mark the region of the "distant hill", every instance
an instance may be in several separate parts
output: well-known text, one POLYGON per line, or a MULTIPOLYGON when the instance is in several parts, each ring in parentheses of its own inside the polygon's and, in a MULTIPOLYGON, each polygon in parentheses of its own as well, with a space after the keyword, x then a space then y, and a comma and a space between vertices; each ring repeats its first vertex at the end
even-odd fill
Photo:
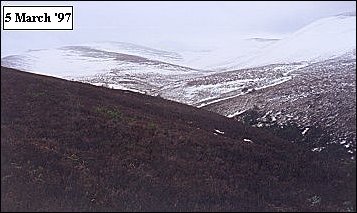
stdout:
POLYGON ((246 126, 239 122, 205 110, 162 99, 128 91, 117 90, 28 73, 8 68, 1 67, 1 211, 339 211, 356 210, 356 176, 355 163, 347 161, 335 162, 322 154, 309 151, 302 146, 285 141, 261 129, 246 126))
POLYGON ((345 54, 355 51, 356 47, 356 15, 344 15, 334 16, 320 19, 304 27, 266 49, 263 53, 255 58, 257 60, 262 64, 283 63, 288 63, 305 61, 310 62, 316 62, 339 57, 345 54))
MULTIPOLYGON (((221 37, 214 42, 205 42, 200 45, 193 45, 188 37, 185 43, 174 43, 150 47, 124 42, 110 41, 79 43, 72 46, 66 46, 60 45, 56 48, 30 50, 5 56, 1 60, 2 65, 8 67, 36 73, 49 75, 63 78, 68 76, 73 78, 87 76, 93 78, 95 74, 106 74, 112 71, 124 72, 131 74, 154 72, 154 73, 180 75, 189 72, 202 71, 201 75, 205 75, 209 71, 231 71, 246 68, 251 68, 273 64, 300 63, 314 63, 337 58, 347 54, 352 55, 355 60, 356 42, 356 17, 355 11, 318 19, 282 38, 269 38, 262 36, 256 36, 249 38, 236 36, 232 39, 221 37), (77 72, 78 68, 82 72, 77 72), (169 51, 163 49, 171 49, 169 51)), ((22 41, 16 41, 16 45, 22 41)), ((146 81, 148 85, 152 81, 146 81)))

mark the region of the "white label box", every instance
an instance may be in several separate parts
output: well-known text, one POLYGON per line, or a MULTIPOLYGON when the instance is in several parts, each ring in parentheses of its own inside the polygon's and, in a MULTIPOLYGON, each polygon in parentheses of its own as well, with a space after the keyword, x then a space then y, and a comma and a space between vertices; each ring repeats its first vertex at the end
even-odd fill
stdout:
POLYGON ((3 26, 3 30, 73 30, 73 6, 3 6, 2 21, 3 26))

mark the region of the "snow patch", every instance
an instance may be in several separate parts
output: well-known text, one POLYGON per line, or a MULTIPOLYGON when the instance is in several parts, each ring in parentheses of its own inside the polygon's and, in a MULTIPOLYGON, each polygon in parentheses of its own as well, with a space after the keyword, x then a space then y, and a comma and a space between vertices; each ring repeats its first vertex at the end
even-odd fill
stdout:
POLYGON ((245 138, 243 140, 244 142, 253 143, 253 141, 249 139, 245 138))
POLYGON ((228 118, 231 118, 241 114, 245 112, 246 111, 248 111, 246 110, 248 109, 236 112, 232 114, 227 115, 228 118))
POLYGON ((104 87, 112 89, 126 90, 128 91, 137 92, 142 94, 146 94, 145 93, 139 90, 134 89, 126 87, 121 85, 115 84, 111 84, 95 83, 91 83, 92 85, 104 87))
POLYGON ((346 144, 345 146, 344 144, 345 148, 349 148, 351 145, 350 144, 346 144))
POLYGON ((307 127, 303 130, 302 135, 305 135, 306 133, 309 129, 309 127, 307 127))
POLYGON ((311 150, 311 151, 316 152, 320 152, 327 147, 317 147, 312 149, 311 150))
POLYGON ((226 133, 217 129, 215 129, 215 133, 216 132, 220 134, 223 134, 226 133))

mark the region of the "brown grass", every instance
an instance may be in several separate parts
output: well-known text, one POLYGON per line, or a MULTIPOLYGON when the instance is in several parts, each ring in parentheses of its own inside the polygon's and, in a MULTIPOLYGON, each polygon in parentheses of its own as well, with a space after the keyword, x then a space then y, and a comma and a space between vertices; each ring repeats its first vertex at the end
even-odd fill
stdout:
POLYGON ((114 90, 27 73, 2 67, 1 72, 1 211, 305 211, 339 211, 351 206, 355 208, 355 166, 352 170, 349 163, 343 166, 319 159, 315 154, 282 140, 267 132, 245 126, 238 122, 210 112, 159 98, 147 96, 126 91, 114 90), (225 131, 223 135, 215 135, 214 129, 225 131), (242 138, 250 138, 255 143, 245 143, 242 138))

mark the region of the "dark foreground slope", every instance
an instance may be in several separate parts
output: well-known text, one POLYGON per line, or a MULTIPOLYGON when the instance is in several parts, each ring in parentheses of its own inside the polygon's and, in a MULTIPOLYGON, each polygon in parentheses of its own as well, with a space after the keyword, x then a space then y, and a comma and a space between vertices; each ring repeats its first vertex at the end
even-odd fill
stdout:
POLYGON ((244 126, 238 122, 210 112, 159 98, 147 96, 126 91, 114 90, 22 72, 2 67, 1 72, 1 211, 8 211, 115 211, 196 211, 200 210, 209 211, 303 211, 326 211, 355 209, 355 169, 351 168, 347 162, 337 164, 295 145, 286 142, 264 131, 244 126))

